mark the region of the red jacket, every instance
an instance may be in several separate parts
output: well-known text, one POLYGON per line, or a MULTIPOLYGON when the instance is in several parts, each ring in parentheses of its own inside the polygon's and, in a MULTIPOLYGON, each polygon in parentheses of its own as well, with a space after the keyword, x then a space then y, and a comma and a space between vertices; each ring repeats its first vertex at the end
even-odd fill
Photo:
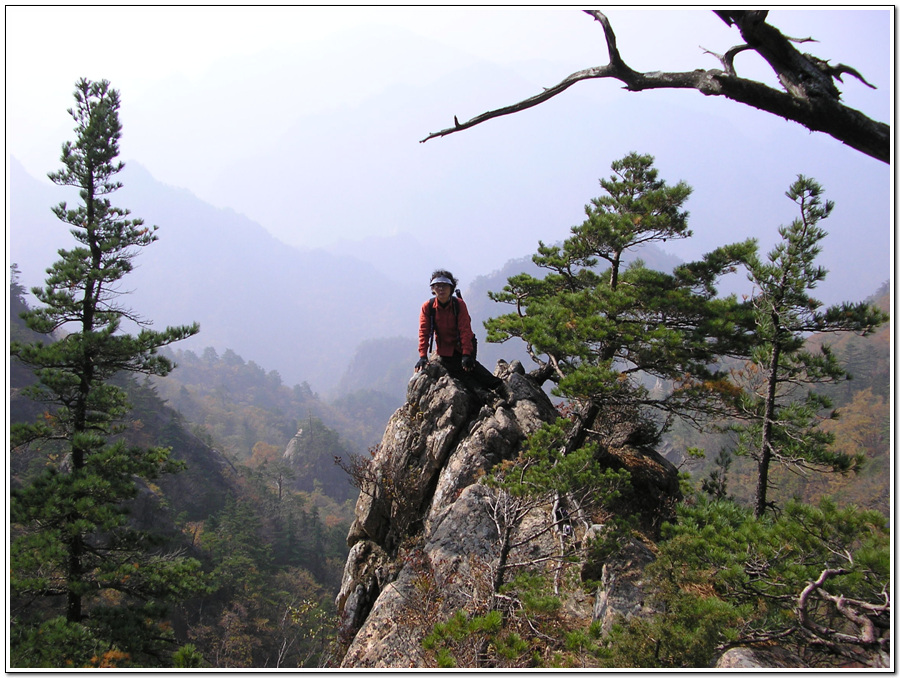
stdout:
POLYGON ((461 298, 452 299, 445 307, 440 305, 435 296, 423 304, 420 311, 419 326, 419 356, 427 357, 431 332, 431 310, 434 306, 435 342, 438 355, 448 357, 453 355, 457 351, 463 355, 472 355, 474 334, 471 328, 471 319, 465 303, 461 298), (454 302, 458 307, 458 314, 453 311, 454 302))

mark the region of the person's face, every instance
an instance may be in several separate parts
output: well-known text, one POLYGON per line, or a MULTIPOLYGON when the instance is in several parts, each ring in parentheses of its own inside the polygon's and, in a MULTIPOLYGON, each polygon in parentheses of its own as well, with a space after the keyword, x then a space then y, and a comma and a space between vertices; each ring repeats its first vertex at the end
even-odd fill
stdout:
POLYGON ((436 283, 430 287, 440 303, 444 304, 450 299, 452 292, 452 286, 445 283, 436 283))

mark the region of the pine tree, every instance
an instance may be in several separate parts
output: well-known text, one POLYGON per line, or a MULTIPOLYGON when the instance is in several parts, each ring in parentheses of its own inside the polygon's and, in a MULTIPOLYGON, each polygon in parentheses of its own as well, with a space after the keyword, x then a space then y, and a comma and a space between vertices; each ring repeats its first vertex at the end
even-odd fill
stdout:
POLYGON ((136 252, 156 240, 155 229, 128 217, 130 211, 112 206, 108 197, 122 185, 114 178, 124 165, 117 160, 121 131, 118 94, 107 81, 93 82, 83 79, 76 84, 74 107, 68 111, 75 121, 76 140, 62 145, 62 170, 48 175, 55 184, 79 189, 80 203, 72 209, 64 202, 52 209, 79 242, 50 267, 44 287, 31 290, 41 307, 22 313, 27 327, 47 337, 47 342, 11 342, 10 355, 33 370, 37 380, 28 395, 46 405, 46 413, 36 422, 12 427, 11 446, 36 445, 48 453, 44 471, 11 494, 11 589, 19 601, 65 599, 64 617, 45 622, 36 630, 20 616, 13 637, 14 657, 38 665, 81 665, 112 651, 119 665, 164 664, 160 640, 166 635, 148 621, 162 618, 161 601, 202 587, 198 562, 156 549, 150 536, 129 526, 126 504, 138 494, 139 483, 180 467, 165 448, 140 449, 129 446, 121 436, 122 420, 129 407, 124 389, 117 385, 129 373, 164 376, 175 367, 157 349, 197 333, 197 324, 153 331, 139 317, 120 304, 122 278, 131 271, 136 252), (120 330, 124 319, 139 323, 136 337, 120 330))
MULTIPOLYGON (((42 336, 30 331, 20 318, 22 313, 26 312, 29 308, 26 298, 27 291, 20 281, 20 273, 18 265, 14 263, 10 266, 9 301, 9 338, 11 342, 25 342, 39 340, 42 336)), ((10 388, 18 388, 32 380, 27 375, 27 371, 23 366, 13 363, 10 366, 10 388)))
POLYGON ((714 467, 709 476, 701 481, 701 490, 711 496, 712 498, 721 500, 729 498, 727 486, 728 482, 728 472, 733 460, 731 451, 727 448, 722 448, 718 454, 714 461, 714 467))
POLYGON ((727 373, 716 365, 723 356, 746 356, 747 308, 732 297, 717 299, 715 284, 719 276, 732 270, 755 252, 755 241, 721 247, 699 261, 677 267, 671 274, 647 269, 639 259, 626 267, 623 256, 646 244, 690 237, 684 205, 692 190, 683 181, 671 187, 657 175, 652 156, 633 153, 612 163, 613 176, 599 182, 607 193, 585 206, 586 219, 561 246, 540 245, 532 260, 547 272, 542 279, 526 274, 511 277, 501 293, 490 293, 491 299, 513 305, 516 311, 487 321, 488 340, 500 343, 516 336, 526 342, 528 352, 540 366, 537 374, 557 382, 556 393, 579 404, 581 425, 573 431, 575 448, 584 428, 602 429, 608 439, 625 436, 635 443, 653 443, 677 414, 694 419, 715 411, 722 388, 728 389, 727 373), (651 393, 647 385, 657 382, 675 385, 662 393, 651 393))
POLYGON ((658 544, 657 559, 644 571, 648 602, 659 613, 626 621, 605 640, 609 653, 607 666, 621 668, 677 668, 710 666, 728 645, 763 646, 772 643, 796 651, 811 668, 826 668, 849 663, 880 668, 890 665, 891 625, 891 532, 884 516, 875 511, 864 511, 853 506, 842 508, 825 499, 817 507, 790 500, 779 515, 754 516, 752 510, 727 500, 713 500, 701 495, 678 506, 678 520, 664 526, 664 539, 658 544))
POLYGON ((19 281, 20 275, 19 266, 15 263, 11 263, 10 268, 9 299, 11 304, 11 312, 21 312, 27 309, 27 304, 25 300, 25 295, 26 291, 19 281))
POLYGON ((816 353, 805 348, 806 337, 811 333, 855 332, 866 336, 887 320, 886 315, 868 303, 845 303, 826 308, 809 294, 826 276, 826 270, 815 264, 820 241, 828 234, 817 224, 830 215, 834 202, 822 200, 822 187, 813 180, 800 175, 787 192, 786 196, 799 206, 801 215, 788 226, 779 228, 782 240, 769 254, 767 263, 754 258, 749 264, 750 278, 757 289, 753 298, 756 346, 749 367, 742 372, 746 388, 739 401, 739 416, 747 422, 734 428, 740 433, 739 452, 751 455, 758 465, 755 511, 757 518, 768 508, 769 470, 773 461, 795 467, 846 471, 860 464, 861 458, 835 452, 830 446, 834 436, 818 427, 822 412, 833 406, 829 398, 810 389, 812 385, 837 382, 849 376, 826 344, 816 353))

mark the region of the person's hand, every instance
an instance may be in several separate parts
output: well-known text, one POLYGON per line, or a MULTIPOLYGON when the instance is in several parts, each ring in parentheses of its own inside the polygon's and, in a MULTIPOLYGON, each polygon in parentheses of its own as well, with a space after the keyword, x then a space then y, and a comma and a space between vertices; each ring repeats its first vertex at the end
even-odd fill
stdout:
POLYGON ((415 366, 414 371, 417 372, 419 371, 427 365, 428 361, 427 357, 420 357, 415 366))
POLYGON ((462 367, 465 371, 471 371, 474 366, 474 359, 470 356, 467 355, 462 357, 461 363, 462 367))

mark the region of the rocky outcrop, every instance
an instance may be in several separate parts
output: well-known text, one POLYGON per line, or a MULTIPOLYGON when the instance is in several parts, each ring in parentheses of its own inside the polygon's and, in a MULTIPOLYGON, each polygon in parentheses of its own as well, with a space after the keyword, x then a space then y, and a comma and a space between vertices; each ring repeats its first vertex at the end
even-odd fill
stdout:
POLYGON ((727 650, 720 658, 715 665, 715 669, 741 669, 745 670, 774 669, 791 669, 808 668, 799 657, 783 648, 772 646, 770 647, 737 647, 727 650))
POLYGON ((431 363, 409 381, 407 403, 392 416, 369 470, 371 483, 360 494, 348 540, 351 547, 361 540, 373 541, 392 553, 410 532, 429 528, 441 511, 454 502, 463 489, 477 480, 479 475, 502 459, 514 458, 526 436, 557 416, 554 406, 537 384, 526 376, 520 363, 502 367, 509 397, 500 403, 497 395, 482 391, 469 391, 436 363, 431 363))
MULTIPOLYGON (((342 667, 365 668, 423 667, 425 659, 421 642, 433 621, 449 618, 455 610, 465 607, 473 590, 472 584, 485 572, 494 555, 497 534, 485 506, 492 491, 481 485, 471 485, 463 491, 425 541, 422 551, 403 551, 395 579, 384 586, 352 641, 342 663, 342 667)), ((355 586, 366 586, 361 580, 355 586)))
MULTIPOLYGON (((439 364, 431 363, 409 381, 407 403, 392 416, 381 443, 359 483, 362 487, 347 542, 351 549, 336 602, 342 615, 342 635, 347 647, 342 664, 344 668, 406 668, 426 665, 421 641, 436 621, 447 619, 456 609, 478 609, 490 602, 501 547, 500 494, 478 480, 497 463, 517 457, 527 436, 559 415, 548 397, 517 361, 509 365, 500 362, 495 373, 505 381, 502 395, 467 387, 449 376, 439 364)), ((608 561, 603 567, 603 581, 596 597, 572 590, 563 595, 567 615, 586 625, 600 617, 605 625, 617 616, 640 614, 644 606, 640 586, 640 568, 653 556, 637 542, 622 550, 622 563, 608 561)), ((583 528, 579 537, 540 527, 552 524, 550 506, 531 510, 519 522, 516 529, 536 536, 523 545, 504 554, 512 562, 539 562, 555 549, 584 548, 583 528)), ((643 480, 660 496, 677 487, 677 473, 641 450, 623 445, 622 450, 607 450, 611 464, 644 470, 643 480)))
MULTIPOLYGON (((543 496, 539 504, 508 495, 482 479, 498 464, 516 458, 529 435, 559 415, 538 381, 517 364, 500 363, 495 373, 503 379, 502 393, 487 392, 452 379, 439 364, 431 363, 409 381, 406 404, 394 413, 371 460, 353 467, 360 493, 348 539, 350 549, 336 603, 341 614, 342 668, 402 669, 433 666, 435 655, 427 653, 423 641, 438 622, 449 621, 458 610, 470 617, 498 610, 516 622, 516 605, 523 607, 524 597, 501 586, 524 570, 548 576, 533 578, 554 586, 554 624, 565 630, 586 630, 593 624, 606 636, 616 623, 657 614, 644 583, 646 568, 654 559, 656 534, 680 497, 677 469, 648 445, 648 437, 635 427, 594 419, 589 440, 598 443, 594 458, 607 468, 628 470, 631 489, 592 513, 569 497, 543 496), (640 518, 638 530, 621 532, 612 518, 619 512, 640 518), (606 536, 604 521, 613 526, 615 539, 597 540, 606 536)), ((717 661, 715 669, 803 669, 802 660, 783 647, 761 646, 729 648, 717 661)), ((487 665, 489 640, 482 645, 456 646, 453 651, 471 654, 460 660, 465 666, 487 665)))

